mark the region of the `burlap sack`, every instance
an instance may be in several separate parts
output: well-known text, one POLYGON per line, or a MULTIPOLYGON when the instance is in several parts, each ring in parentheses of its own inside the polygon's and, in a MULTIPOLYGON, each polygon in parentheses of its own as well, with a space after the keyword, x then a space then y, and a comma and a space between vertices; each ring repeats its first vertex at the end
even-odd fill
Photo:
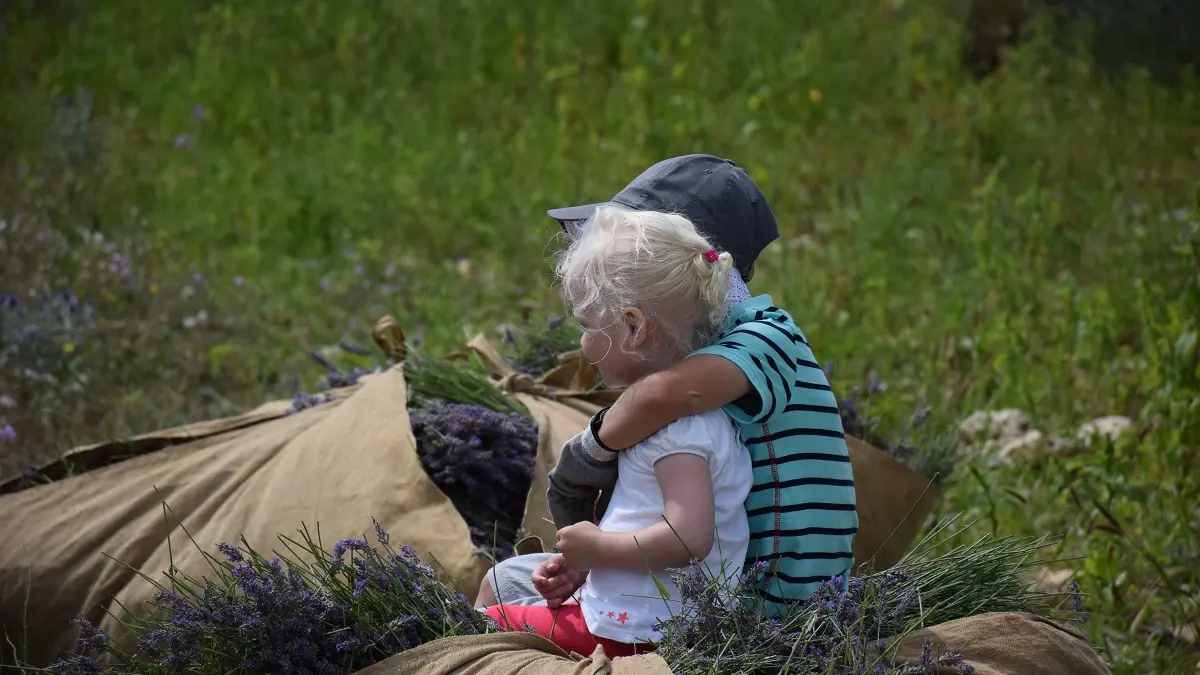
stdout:
MULTIPOLYGON (((420 466, 405 404, 407 391, 401 367, 363 378, 357 387, 335 392, 335 401, 286 417, 289 402, 274 402, 239 417, 165 430, 126 441, 81 448, 42 470, 49 475, 66 475, 68 466, 88 466, 92 471, 16 493, 14 481, 0 500, 0 542, 0 633, 7 632, 22 660, 35 666, 44 666, 74 640, 73 617, 82 616, 115 636, 122 633, 118 619, 105 614, 143 613, 155 589, 138 572, 159 580, 170 565, 198 577, 209 569, 200 549, 211 554, 218 542, 235 542, 243 535, 257 549, 279 548, 278 534, 292 535, 302 524, 319 531, 326 549, 339 539, 369 533, 373 516, 391 533, 393 541, 410 545, 472 600, 490 563, 472 544, 465 522, 420 466), (166 517, 159 494, 182 523, 166 517)), ((570 395, 545 386, 533 393, 518 394, 540 424, 538 469, 530 503, 536 506, 525 518, 527 530, 554 538, 545 505, 546 475, 563 441, 583 428, 595 404, 575 404, 570 395)), ((0 642, 5 662, 14 652, 0 642)))
MULTIPOLYGON (((958 620, 914 632, 904 638, 896 650, 896 666, 919 666, 923 645, 928 639, 933 641, 936 653, 961 652, 979 675, 1110 675, 1110 671, 1093 649, 1084 634, 1032 615, 1020 613, 990 613, 958 620)), ((599 651, 587 659, 566 653, 543 638, 525 633, 510 633, 449 638, 432 642, 359 671, 357 675, 467 675, 556 675, 561 674, 594 675, 671 675, 667 663, 655 655, 616 658, 610 661, 599 651)), ((940 675, 955 675, 959 669, 940 667, 935 671, 940 675)))
MULTIPOLYGON (((940 502, 942 490, 927 477, 902 464, 863 440, 846 436, 855 479, 859 530, 852 548, 859 568, 886 569, 901 560, 911 549, 926 520, 940 502)), ((523 394, 517 395, 539 418, 562 422, 542 426, 552 432, 543 436, 535 479, 526 507, 525 530, 547 543, 555 541, 545 497, 547 474, 557 461, 561 444, 584 427, 589 417, 605 405, 610 405, 620 394, 619 390, 590 388, 596 380, 594 367, 585 363, 577 351, 564 355, 561 366, 537 381, 517 372, 483 336, 477 336, 468 345, 506 390, 536 394, 541 398, 532 402, 523 394), (557 402, 550 397, 549 390, 562 392, 557 402), (568 394, 573 398, 566 400, 560 397, 568 394)))
POLYGON ((524 632, 511 632, 476 636, 451 637, 432 642, 394 656, 357 672, 357 675, 615 675, 671 675, 671 671, 661 657, 654 654, 608 659, 599 647, 589 658, 565 652, 545 638, 524 632))
MULTIPOLYGON (((1094 650, 1087 636, 1078 630, 1026 613, 988 613, 956 620, 914 632, 904 638, 896 654, 897 665, 915 665, 921 663, 921 652, 925 642, 931 639, 938 654, 953 651, 964 654, 965 660, 973 666, 975 675, 1109 675, 1111 671, 1094 650)), ((956 675, 958 670, 939 666, 937 675, 956 675)))
POLYGON ((859 521, 859 530, 852 545, 858 572, 867 569, 883 570, 894 565, 910 552, 928 517, 937 507, 942 497, 942 490, 927 477, 901 463, 863 440, 847 435, 847 442, 855 481, 856 505, 859 521))

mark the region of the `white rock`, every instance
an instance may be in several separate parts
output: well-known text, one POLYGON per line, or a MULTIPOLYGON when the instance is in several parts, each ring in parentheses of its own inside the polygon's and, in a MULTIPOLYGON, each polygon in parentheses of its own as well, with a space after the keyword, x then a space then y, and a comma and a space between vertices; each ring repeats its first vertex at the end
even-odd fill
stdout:
POLYGON ((1044 434, 1040 431, 1035 429, 1027 432, 1016 438, 1004 442, 997 454, 998 458, 1007 463, 1030 460, 1045 452, 1049 448, 1044 434))
POLYGON ((962 439, 969 444, 973 444, 983 441, 993 440, 1006 441, 1019 437, 1030 429, 1030 417, 1025 413, 1017 409, 1003 409, 992 411, 977 411, 973 413, 960 423, 959 432, 962 439))
POLYGON ((1102 441, 1114 442, 1132 427, 1132 422, 1129 418, 1122 416, 1105 416, 1081 425, 1077 432, 1076 436, 1085 448, 1102 441))
POLYGON ((1048 454, 1059 455, 1067 455, 1072 454, 1077 448, 1078 444, 1074 438, 1066 438, 1059 436, 1053 436, 1049 438, 1047 450, 1048 454))

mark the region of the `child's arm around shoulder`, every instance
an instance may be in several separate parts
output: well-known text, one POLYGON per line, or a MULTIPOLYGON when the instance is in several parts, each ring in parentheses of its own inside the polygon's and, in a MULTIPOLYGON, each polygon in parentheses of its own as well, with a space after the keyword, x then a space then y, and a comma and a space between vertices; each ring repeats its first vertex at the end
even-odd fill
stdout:
POLYGON ((761 296, 742 306, 730 318, 727 330, 711 345, 701 349, 672 367, 648 376, 631 386, 608 411, 595 438, 608 450, 626 450, 681 417, 705 413, 735 404, 727 409, 738 422, 760 423, 786 408, 798 381, 810 379, 800 375, 798 370, 815 368, 814 377, 823 382, 823 377, 808 348, 806 340, 788 313, 772 304, 769 296, 761 296))
POLYGON ((629 387, 605 414, 596 437, 604 447, 615 450, 625 450, 644 440, 680 418, 712 411, 739 400, 751 392, 751 382, 739 365, 721 355, 700 352, 667 369, 647 376, 629 387))

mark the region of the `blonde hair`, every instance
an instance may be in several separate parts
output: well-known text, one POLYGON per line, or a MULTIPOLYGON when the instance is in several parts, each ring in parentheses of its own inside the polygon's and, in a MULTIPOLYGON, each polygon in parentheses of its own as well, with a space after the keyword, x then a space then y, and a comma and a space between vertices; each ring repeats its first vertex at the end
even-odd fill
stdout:
POLYGON ((648 211, 632 211, 602 206, 582 229, 581 233, 559 257, 557 271, 565 296, 577 313, 596 317, 603 321, 616 321, 625 308, 637 307, 658 322, 676 342, 675 346, 683 355, 708 344, 726 316, 725 302, 729 291, 734 258, 727 252, 711 255, 712 247, 689 220, 679 215, 648 211))

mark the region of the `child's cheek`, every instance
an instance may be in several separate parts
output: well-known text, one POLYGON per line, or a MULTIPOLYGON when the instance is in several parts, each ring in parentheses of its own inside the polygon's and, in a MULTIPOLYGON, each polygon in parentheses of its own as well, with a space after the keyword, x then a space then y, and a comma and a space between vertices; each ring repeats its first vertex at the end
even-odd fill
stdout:
POLYGON ((597 349, 597 341, 595 336, 590 333, 585 333, 581 339, 581 348, 582 354, 586 360, 592 363, 597 363, 604 355, 603 350, 597 349))

